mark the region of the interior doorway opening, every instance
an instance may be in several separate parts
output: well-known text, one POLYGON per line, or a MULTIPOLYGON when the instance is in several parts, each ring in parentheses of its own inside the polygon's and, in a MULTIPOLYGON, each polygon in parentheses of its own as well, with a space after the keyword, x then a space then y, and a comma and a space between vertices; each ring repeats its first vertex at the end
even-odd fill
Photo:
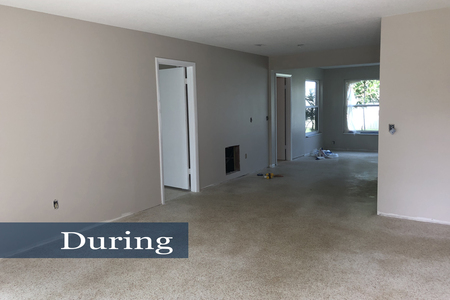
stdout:
POLYGON ((195 63, 168 59, 156 58, 156 70, 159 137, 161 192, 161 203, 164 204, 167 199, 178 196, 183 191, 199 192, 198 134, 197 121, 196 89, 195 72, 195 63))
POLYGON ((285 74, 281 74, 277 73, 276 76, 276 136, 276 159, 281 161, 292 160, 291 141, 292 143, 291 128, 291 89, 292 75, 285 74))

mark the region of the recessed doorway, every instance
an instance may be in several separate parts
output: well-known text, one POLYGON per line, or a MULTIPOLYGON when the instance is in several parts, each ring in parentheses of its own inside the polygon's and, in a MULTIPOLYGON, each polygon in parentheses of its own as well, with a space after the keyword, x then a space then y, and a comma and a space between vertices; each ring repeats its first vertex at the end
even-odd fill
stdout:
POLYGON ((161 203, 165 203, 167 188, 174 189, 178 189, 180 192, 185 191, 199 192, 198 143, 196 96, 195 63, 166 59, 156 58, 156 72, 157 86, 160 160, 161 192, 161 203))

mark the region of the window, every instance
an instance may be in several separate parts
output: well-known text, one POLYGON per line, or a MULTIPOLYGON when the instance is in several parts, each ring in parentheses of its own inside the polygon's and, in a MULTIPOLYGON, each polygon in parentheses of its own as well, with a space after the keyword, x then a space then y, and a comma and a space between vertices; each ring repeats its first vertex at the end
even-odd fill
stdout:
POLYGON ((318 124, 319 103, 317 95, 318 95, 318 81, 305 81, 305 106, 306 110, 305 119, 305 132, 307 135, 313 133, 317 133, 319 129, 318 124))
POLYGON ((346 81, 346 103, 347 108, 346 110, 347 118, 346 126, 347 124, 346 132, 361 133, 378 133, 379 127, 379 102, 380 80, 353 80, 351 81, 346 81))

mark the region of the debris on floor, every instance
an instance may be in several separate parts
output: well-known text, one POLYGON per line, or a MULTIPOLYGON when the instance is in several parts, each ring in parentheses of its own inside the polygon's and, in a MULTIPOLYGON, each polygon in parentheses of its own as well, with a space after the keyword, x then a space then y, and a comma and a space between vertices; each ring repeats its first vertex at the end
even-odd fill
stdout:
POLYGON ((320 150, 316 149, 311 152, 311 156, 315 156, 317 161, 318 160, 329 158, 336 158, 340 156, 336 153, 334 153, 329 150, 324 150, 322 147, 320 150))
POLYGON ((262 173, 258 173, 257 176, 262 176, 267 179, 271 179, 275 177, 284 177, 284 176, 279 174, 269 173, 264 174, 262 173))
POLYGON ((266 173, 264 176, 264 178, 268 179, 272 179, 274 174, 272 173, 266 173))

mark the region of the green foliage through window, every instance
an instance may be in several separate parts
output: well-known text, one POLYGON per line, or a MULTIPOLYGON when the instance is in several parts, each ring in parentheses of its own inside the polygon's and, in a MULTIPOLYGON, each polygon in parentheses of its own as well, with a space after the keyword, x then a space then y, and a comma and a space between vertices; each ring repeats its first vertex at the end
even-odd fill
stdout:
POLYGON ((351 84, 355 98, 357 99, 357 105, 367 104, 374 103, 379 103, 380 80, 363 80, 358 82, 351 84))
POLYGON ((379 131, 379 112, 380 90, 380 80, 361 80, 359 81, 347 81, 347 132, 366 132, 373 133, 379 131))
POLYGON ((318 114, 319 112, 317 96, 317 81, 305 81, 305 109, 306 107, 305 116, 305 133, 317 132, 319 130, 318 125, 318 114))

